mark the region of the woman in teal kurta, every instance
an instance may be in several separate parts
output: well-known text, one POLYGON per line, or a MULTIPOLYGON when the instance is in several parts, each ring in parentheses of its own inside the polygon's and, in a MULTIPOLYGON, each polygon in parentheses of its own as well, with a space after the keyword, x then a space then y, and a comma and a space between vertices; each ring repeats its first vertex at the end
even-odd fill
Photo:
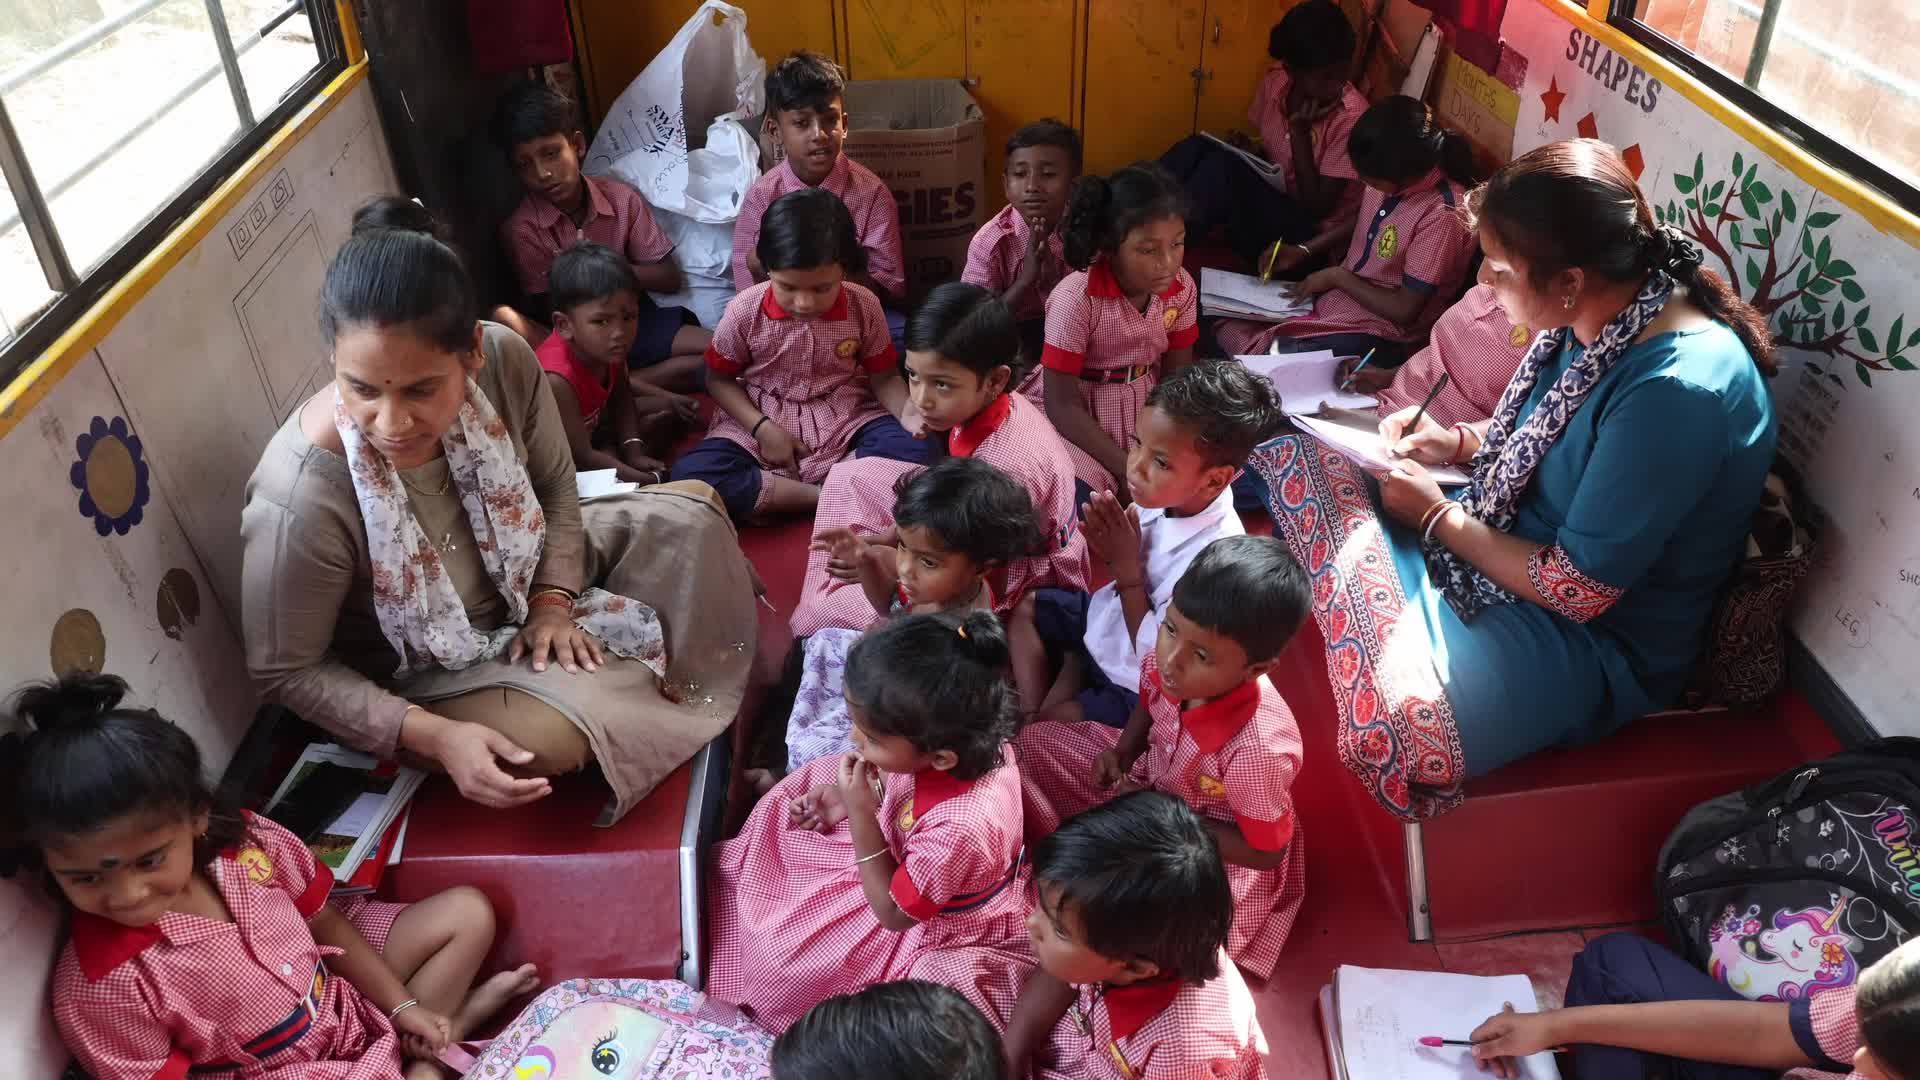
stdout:
POLYGON ((1411 459, 1371 478, 1309 436, 1283 436, 1255 452, 1275 522, 1309 572, 1341 720, 1340 756, 1388 809, 1408 819, 1432 816, 1456 805, 1465 780, 1547 746, 1590 740, 1676 700, 1698 657, 1715 596, 1738 560, 1774 454, 1777 428, 1764 377, 1772 368, 1763 320, 1700 263, 1699 251, 1673 230, 1656 229, 1630 174, 1611 147, 1585 140, 1542 147, 1512 163, 1470 199, 1486 258, 1481 273, 1516 322, 1543 327, 1491 421, 1443 429, 1408 409, 1381 422, 1411 459), (1448 499, 1418 462, 1470 461, 1474 483, 1448 499))

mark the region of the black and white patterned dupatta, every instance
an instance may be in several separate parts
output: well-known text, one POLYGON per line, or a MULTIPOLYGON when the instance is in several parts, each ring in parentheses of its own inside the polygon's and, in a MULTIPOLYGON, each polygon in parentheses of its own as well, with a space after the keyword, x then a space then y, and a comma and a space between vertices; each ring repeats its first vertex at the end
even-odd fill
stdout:
MULTIPOLYGON (((1632 302, 1608 323, 1592 344, 1560 376, 1523 423, 1517 423, 1519 413, 1533 391, 1542 370, 1573 337, 1570 326, 1544 332, 1536 338, 1500 399, 1481 447, 1474 456, 1471 484, 1461 502, 1468 514, 1503 532, 1511 529, 1519 502, 1538 466, 1603 376, 1659 315, 1674 289, 1674 279, 1662 270, 1652 271, 1632 302)), ((1517 598, 1467 561, 1439 543, 1429 543, 1424 553, 1432 580, 1461 619, 1468 622, 1491 605, 1514 602, 1517 598)))

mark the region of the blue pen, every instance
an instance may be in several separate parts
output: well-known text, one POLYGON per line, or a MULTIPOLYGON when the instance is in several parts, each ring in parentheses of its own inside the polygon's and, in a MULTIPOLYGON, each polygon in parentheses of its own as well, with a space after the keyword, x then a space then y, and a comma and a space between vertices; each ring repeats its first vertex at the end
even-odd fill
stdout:
POLYGON ((1343 391, 1349 388, 1355 375, 1369 363, 1376 350, 1370 348, 1369 351, 1343 380, 1340 387, 1343 391))

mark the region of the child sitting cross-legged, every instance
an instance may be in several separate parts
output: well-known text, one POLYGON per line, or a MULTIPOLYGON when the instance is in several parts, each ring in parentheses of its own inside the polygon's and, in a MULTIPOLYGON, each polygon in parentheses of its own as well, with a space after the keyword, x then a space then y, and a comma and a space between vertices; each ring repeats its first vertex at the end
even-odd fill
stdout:
POLYGON ((1269 435, 1281 416, 1277 394, 1267 380, 1228 360, 1192 364, 1155 386, 1140 411, 1125 471, 1134 502, 1124 510, 1112 492, 1098 492, 1089 500, 1082 528, 1095 554, 1104 561, 1115 580, 1091 594, 1043 588, 1022 599, 1009 622, 1017 672, 1058 669, 1059 674, 1039 706, 1040 718, 1063 721, 1091 720, 1115 728, 1124 728, 1139 699, 1141 662, 1156 642, 1161 616, 1189 563, 1213 540, 1244 533, 1230 487, 1254 446, 1269 435))
MULTIPOLYGON (((1009 476, 1029 492, 1038 521, 1037 542, 996 568, 991 579, 999 611, 1007 611, 1029 589, 1044 586, 1084 590, 1089 570, 1086 542, 1077 523, 1073 464, 1061 439, 1040 408, 1008 389, 1017 380, 1019 344, 1015 323, 1006 305, 983 286, 948 282, 933 289, 909 323, 904 367, 909 399, 936 450, 942 441, 949 456, 978 458, 1009 476)), ((873 458, 836 465, 823 485, 812 547, 791 629, 801 637, 827 627, 862 628, 871 621, 871 611, 856 587, 859 559, 860 548, 846 548, 845 539, 855 535, 885 563, 895 542, 889 510, 898 477, 913 466, 873 458)))
POLYGON ((709 995, 743 1006, 766 1029, 781 1034, 818 1001, 882 981, 918 977, 953 986, 984 1011, 1003 1016, 1017 993, 1017 961, 1006 948, 1019 940, 1025 911, 1020 783, 1008 741, 1015 721, 1014 693, 1001 674, 1009 660, 1005 637, 993 614, 907 614, 867 633, 848 653, 844 693, 852 727, 852 752, 817 759, 774 786, 756 805, 737 836, 717 846, 711 868, 709 995))
POLYGON ((1248 974, 1270 978, 1304 894, 1304 852, 1290 793, 1302 759, 1301 740, 1291 711, 1266 676, 1307 613, 1310 594, 1305 574, 1279 539, 1243 535, 1213 541, 1182 574, 1162 615, 1155 647, 1142 659, 1140 700, 1123 732, 1099 724, 1043 722, 1028 726, 1018 737, 1029 836, 1045 836, 1063 818, 1121 791, 1144 787, 1176 794, 1195 809, 1218 841, 1232 885, 1235 913, 1228 953, 1248 974))
POLYGON ((642 418, 626 376, 626 359, 639 319, 641 292, 625 260, 604 245, 585 241, 557 256, 549 276, 549 296, 553 305, 553 330, 535 351, 548 381, 578 472, 614 468, 620 480, 656 485, 666 478, 665 466, 655 455, 668 449, 661 442, 661 412, 642 418))
POLYGON ((1187 805, 1169 794, 1138 790, 1071 818, 1033 848, 1034 905, 1027 917, 1028 936, 1039 967, 1027 977, 1006 1029, 1005 1043, 1014 1074, 1053 1080, 1263 1080, 1266 1043, 1250 992, 1223 950, 1233 917, 1232 895, 1214 836, 1187 805))
POLYGON ((979 1010, 953 989, 921 980, 903 980, 871 986, 859 992, 833 997, 814 1006, 776 1041, 772 1053, 772 1080, 930 1080, 1008 1080, 1008 1067, 998 1030, 979 1010))
POLYGON ((758 255, 770 277, 742 291, 728 305, 707 354, 708 390, 717 408, 708 436, 675 464, 674 480, 704 480, 718 492, 735 521, 749 521, 773 514, 812 512, 830 466, 846 457, 882 456, 922 464, 929 456, 928 445, 901 426, 909 408, 884 314, 874 294, 849 278, 867 265, 846 206, 830 191, 809 187, 780 197, 768 211, 758 234, 758 255))
MULTIPOLYGON (((548 330, 536 320, 552 309, 549 275, 556 257, 583 240, 606 245, 629 263, 640 289, 670 294, 681 289, 685 276, 672 258, 673 244, 638 191, 612 176, 587 176, 580 169, 588 147, 571 102, 539 82, 526 82, 512 88, 499 100, 493 122, 495 137, 526 194, 501 227, 501 237, 520 284, 529 317, 507 309, 501 317, 534 346, 540 344, 548 330)), ((626 360, 638 394, 689 419, 698 414, 691 400, 673 391, 691 391, 703 384, 702 356, 713 335, 685 307, 659 307, 643 292, 638 295, 639 315, 626 360)))
MULTIPOLYGON (((845 529, 827 539, 839 558, 858 566, 870 623, 903 613, 992 611, 995 602, 988 575, 1033 547, 1036 534, 1034 511, 1027 490, 979 458, 953 457, 898 480, 893 513, 895 544, 889 548, 866 545, 845 529)), ((851 746, 851 725, 844 691, 846 658, 862 632, 829 627, 795 643, 804 653, 795 704, 787 727, 788 767, 795 770, 818 757, 846 752, 851 746)))

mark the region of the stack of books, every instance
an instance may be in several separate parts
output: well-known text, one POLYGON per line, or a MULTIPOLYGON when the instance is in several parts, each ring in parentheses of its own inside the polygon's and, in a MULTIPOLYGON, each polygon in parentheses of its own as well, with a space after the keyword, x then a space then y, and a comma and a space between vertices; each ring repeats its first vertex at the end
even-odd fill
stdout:
POLYGON ((399 861, 404 843, 409 802, 425 778, 424 772, 379 761, 375 757, 332 744, 315 743, 307 746, 267 804, 264 815, 300 838, 334 872, 336 896, 372 892, 386 867, 399 861))

